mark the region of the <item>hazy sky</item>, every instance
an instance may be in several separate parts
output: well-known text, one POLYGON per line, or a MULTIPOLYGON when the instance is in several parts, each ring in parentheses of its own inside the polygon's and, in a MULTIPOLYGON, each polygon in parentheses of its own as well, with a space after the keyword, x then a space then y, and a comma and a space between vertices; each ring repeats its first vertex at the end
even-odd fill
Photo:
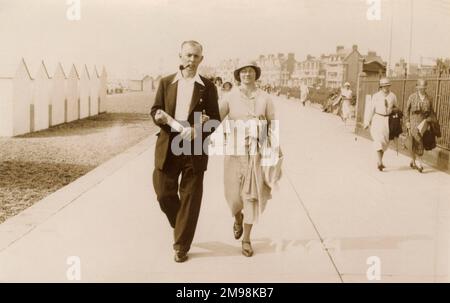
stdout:
POLYGON ((223 58, 246 57, 255 57, 261 54, 294 52, 298 61, 308 54, 317 55, 334 52, 336 45, 344 45, 347 49, 356 43, 363 54, 370 50, 377 51, 386 61, 388 57, 391 12, 394 16, 393 27, 392 59, 394 63, 401 57, 407 58, 409 47, 410 4, 414 1, 412 55, 413 61, 418 62, 420 57, 450 57, 450 1, 446 0, 381 0, 381 21, 371 21, 367 19, 368 1, 364 0, 118 0, 81 0, 81 20, 69 21, 65 15, 70 5, 64 0, 0 0, 0 75, 4 66, 15 64, 23 56, 30 64, 32 74, 38 62, 43 59, 48 62, 50 74, 54 72, 56 62, 61 61, 67 72, 72 62, 80 66, 85 63, 91 68, 95 65, 106 67, 110 75, 123 76, 140 73, 166 73, 175 69, 178 63, 179 44, 184 40, 193 39, 200 41, 204 46, 205 64, 216 64, 223 58))

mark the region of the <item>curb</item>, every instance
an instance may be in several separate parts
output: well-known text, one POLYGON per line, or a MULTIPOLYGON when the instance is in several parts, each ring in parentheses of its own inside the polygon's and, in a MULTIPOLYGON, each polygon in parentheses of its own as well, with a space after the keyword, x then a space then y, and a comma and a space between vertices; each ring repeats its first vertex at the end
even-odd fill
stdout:
POLYGON ((119 154, 67 185, 54 192, 18 214, 8 219, 0 225, 0 252, 7 248, 66 207, 77 200, 76 199, 102 182, 117 171, 127 163, 137 157, 155 144, 157 137, 153 134, 119 154))

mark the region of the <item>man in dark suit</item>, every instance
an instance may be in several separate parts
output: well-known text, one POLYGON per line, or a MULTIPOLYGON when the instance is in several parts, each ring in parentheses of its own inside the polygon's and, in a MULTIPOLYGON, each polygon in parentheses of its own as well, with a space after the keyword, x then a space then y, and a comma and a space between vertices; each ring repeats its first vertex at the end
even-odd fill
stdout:
POLYGON ((220 122, 220 117, 218 105, 218 94, 215 85, 210 81, 197 73, 197 69, 203 58, 201 45, 195 41, 186 41, 182 43, 180 56, 181 64, 178 72, 161 79, 151 112, 154 122, 160 127, 155 150, 155 169, 153 175, 153 184, 161 210, 165 213, 171 225, 174 229, 174 238, 175 262, 183 262, 187 260, 187 254, 190 248, 194 235, 200 210, 203 188, 203 177, 207 167, 208 158, 207 149, 209 137, 213 129, 204 131, 202 123, 207 120, 220 122), (176 121, 186 126, 176 131, 170 126, 172 118, 176 121), (184 152, 180 154, 180 143, 183 147, 184 152), (196 144, 201 145, 201 149, 194 148, 196 144), (181 173, 180 183, 178 180, 181 173))

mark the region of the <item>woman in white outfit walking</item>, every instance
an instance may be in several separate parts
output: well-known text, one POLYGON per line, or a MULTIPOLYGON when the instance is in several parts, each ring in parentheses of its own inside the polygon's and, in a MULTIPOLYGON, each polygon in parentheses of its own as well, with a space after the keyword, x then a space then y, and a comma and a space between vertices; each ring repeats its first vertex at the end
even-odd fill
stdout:
POLYGON ((369 114, 368 121, 364 127, 368 128, 370 124, 370 131, 373 141, 373 145, 377 153, 378 158, 377 167, 381 172, 385 167, 383 163, 383 159, 384 153, 388 147, 389 143, 389 116, 392 112, 392 111, 398 107, 397 98, 390 90, 391 82, 386 78, 382 78, 379 83, 380 91, 376 93, 372 96, 372 105, 369 114))
POLYGON ((342 108, 342 116, 341 116, 345 124, 347 120, 351 118, 352 114, 352 107, 351 103, 353 95, 353 93, 351 89, 350 88, 350 83, 346 82, 341 90, 342 108))

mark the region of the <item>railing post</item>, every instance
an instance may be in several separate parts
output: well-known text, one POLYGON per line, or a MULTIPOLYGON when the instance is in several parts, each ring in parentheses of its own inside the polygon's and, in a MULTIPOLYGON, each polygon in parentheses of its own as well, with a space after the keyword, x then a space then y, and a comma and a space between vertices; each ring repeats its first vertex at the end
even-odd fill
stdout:
POLYGON ((406 104, 405 99, 406 87, 407 77, 405 77, 402 82, 403 82, 402 89, 402 112, 404 111, 406 104))
POLYGON ((363 83, 367 76, 367 74, 363 72, 362 72, 358 75, 357 84, 357 93, 356 102, 355 109, 356 107, 355 114, 355 127, 354 132, 356 135, 358 127, 358 123, 360 108, 359 109, 361 102, 360 104, 361 92, 363 83))
POLYGON ((438 70, 437 77, 436 89, 435 94, 435 103, 436 105, 434 109, 437 117, 439 116, 440 108, 440 84, 441 72, 442 71, 438 70))

